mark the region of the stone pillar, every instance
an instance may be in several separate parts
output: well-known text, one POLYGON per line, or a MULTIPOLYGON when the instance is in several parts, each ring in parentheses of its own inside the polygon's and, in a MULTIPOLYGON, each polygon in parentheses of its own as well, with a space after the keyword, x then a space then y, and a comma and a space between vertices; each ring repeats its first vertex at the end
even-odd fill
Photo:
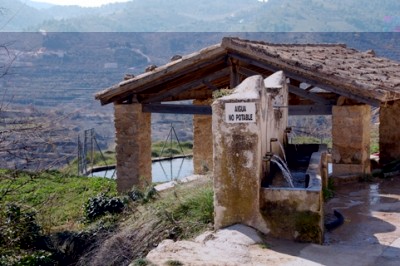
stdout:
POLYGON ((267 128, 267 151, 271 152, 278 155, 283 159, 284 155, 281 146, 287 145, 287 137, 285 131, 288 125, 288 86, 286 82, 286 77, 282 71, 279 71, 267 77, 264 81, 264 85, 266 89, 267 95, 267 100, 272 101, 268 105, 273 111, 268 110, 267 114, 264 114, 267 116, 267 120, 266 124, 267 128), (271 142, 271 139, 276 139, 280 142, 271 142))
POLYGON ((151 113, 142 113, 142 105, 135 103, 133 104, 115 104, 114 107, 115 114, 116 144, 116 155, 117 163, 116 167, 117 173, 117 191, 122 192, 129 191, 133 186, 144 187, 151 184, 152 180, 151 173, 151 113))
MULTIPOLYGON (((194 135, 193 140, 193 158, 194 174, 205 174, 213 170, 213 148, 212 125, 212 116, 208 115, 193 115, 193 131, 194 135)), ((193 105, 210 105, 211 100, 207 100, 203 101, 199 100, 194 100, 193 105)))
POLYGON ((251 226, 267 234, 268 228, 260 213, 260 192, 263 160, 262 145, 265 129, 265 119, 262 114, 263 110, 261 95, 264 88, 262 76, 252 76, 243 81, 234 91, 231 95, 225 96, 215 101, 212 106, 213 113, 212 118, 212 129, 214 152, 214 213, 214 225, 216 229, 239 223, 251 226))
POLYGON ((370 106, 366 105, 349 105, 345 106, 333 106, 332 113, 332 133, 333 147, 332 152, 333 176, 337 176, 366 174, 370 173, 370 134, 371 112, 370 106))
POLYGON ((380 108, 379 141, 380 163, 385 164, 390 163, 391 161, 400 159, 400 100, 395 101, 381 104, 380 108))

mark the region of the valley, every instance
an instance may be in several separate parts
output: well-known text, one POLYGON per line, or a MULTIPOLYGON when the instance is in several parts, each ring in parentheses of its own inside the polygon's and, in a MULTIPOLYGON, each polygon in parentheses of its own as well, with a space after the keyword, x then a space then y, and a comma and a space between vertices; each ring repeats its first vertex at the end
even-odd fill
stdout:
MULTIPOLYGON (((373 48, 377 55, 400 61, 399 34, 392 33, 219 33, 0 33, 3 47, 0 51, 0 69, 4 75, 0 79, 1 102, 0 113, 0 128, 2 132, 1 145, 9 148, 2 152, 3 159, 0 167, 29 169, 44 168, 48 165, 59 167, 77 156, 77 136, 87 129, 94 128, 101 149, 113 149, 114 141, 113 107, 100 105, 94 98, 95 93, 123 80, 126 74, 135 75, 141 74, 148 65, 160 66, 168 62, 173 55, 185 55, 219 42, 224 35, 234 35, 242 38, 285 43, 317 43, 326 42, 345 43, 350 47, 365 51, 373 48), (25 147, 42 147, 27 153, 10 155, 8 150, 18 148, 22 139, 25 147), (29 161, 41 161, 24 166, 22 162, 29 156, 29 161), (29 130, 24 129, 26 124, 35 126, 29 130)), ((172 125, 181 141, 192 140, 192 115, 152 114, 152 137, 154 141, 165 140, 172 125)))

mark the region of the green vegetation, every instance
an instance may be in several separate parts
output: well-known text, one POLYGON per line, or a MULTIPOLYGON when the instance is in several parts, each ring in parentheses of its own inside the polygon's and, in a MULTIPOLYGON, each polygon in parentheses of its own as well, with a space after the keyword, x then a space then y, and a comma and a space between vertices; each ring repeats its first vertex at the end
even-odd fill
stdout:
POLYGON ((183 187, 179 188, 175 191, 180 194, 173 193, 166 196, 163 201, 158 202, 157 207, 159 211, 158 214, 174 223, 178 222, 181 232, 179 237, 187 238, 195 236, 199 232, 205 229, 207 225, 213 222, 213 190, 210 184, 205 187, 194 190, 187 190, 183 187))
POLYGON ((328 178, 328 183, 327 187, 323 187, 322 190, 324 201, 326 202, 330 199, 334 197, 334 191, 335 189, 334 184, 334 180, 332 178, 328 178))
POLYGON ((88 198, 98 195, 99 193, 106 192, 112 195, 116 195, 116 185, 114 180, 99 178, 92 178, 67 176, 57 171, 48 171, 41 173, 34 173, 7 171, 2 170, 0 173, 0 205, 2 208, 9 203, 13 203, 23 207, 21 209, 37 212, 37 220, 45 232, 49 233, 53 231, 66 229, 71 230, 75 230, 82 227, 80 221, 83 216, 83 209, 82 207, 88 198))
POLYGON ((78 260, 84 265, 93 260, 110 261, 115 265, 134 261, 136 265, 150 265, 143 259, 150 249, 166 238, 178 240, 191 237, 208 228, 213 220, 213 193, 211 180, 206 179, 183 185, 178 185, 173 189, 159 193, 152 187, 141 190, 134 188, 128 193, 117 197, 115 181, 111 179, 78 177, 65 175, 57 171, 48 171, 39 173, 16 172, 1 170, 0 175, 0 255, 0 265, 52 265, 60 261, 75 264, 78 260), (122 242, 125 249, 115 249, 115 245, 120 246, 122 242), (93 252, 86 251, 93 248, 93 252))
POLYGON ((219 90, 213 91, 213 99, 217 99, 222 97, 225 96, 232 94, 233 90, 229 89, 221 89, 219 90))
POLYGON ((87 222, 93 222, 98 218, 107 214, 112 214, 121 213, 124 208, 124 204, 120 198, 116 197, 111 197, 106 195, 103 193, 95 197, 91 197, 84 205, 84 209, 85 217, 87 222))
POLYGON ((180 146, 177 141, 168 142, 170 141, 159 141, 152 143, 152 157, 166 157, 178 155, 182 154, 182 151, 184 155, 192 154, 192 150, 193 146, 192 142, 187 141, 183 142, 180 142, 180 146))
POLYGON ((319 243, 321 242, 323 233, 319 225, 321 218, 319 213, 308 211, 299 211, 297 207, 297 203, 289 200, 284 200, 277 202, 268 202, 261 212, 271 229, 271 234, 280 237, 295 238, 296 241, 303 242, 310 242, 319 243))
POLYGON ((371 128, 370 135, 371 133, 370 139, 371 137, 370 148, 370 152, 371 154, 380 152, 379 151, 379 127, 376 125, 372 125, 371 128))
POLYGON ((327 145, 330 149, 332 146, 332 139, 330 138, 321 138, 310 136, 296 136, 291 139, 291 144, 327 144, 327 145))

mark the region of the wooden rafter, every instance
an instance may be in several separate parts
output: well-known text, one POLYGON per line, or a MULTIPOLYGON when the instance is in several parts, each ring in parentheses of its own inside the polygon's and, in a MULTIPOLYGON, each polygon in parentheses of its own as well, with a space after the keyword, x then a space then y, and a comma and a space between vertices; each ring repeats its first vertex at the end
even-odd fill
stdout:
POLYGON ((230 72, 229 68, 225 68, 217 72, 211 74, 201 79, 192 81, 180 86, 176 87, 172 89, 166 90, 160 93, 159 93, 152 97, 147 99, 145 101, 141 101, 144 103, 157 102, 163 101, 164 99, 188 90, 195 88, 199 86, 203 86, 204 81, 205 82, 211 82, 216 79, 218 79, 222 77, 226 77, 229 73, 230 72))
POLYGON ((142 111, 146 113, 164 113, 185 114, 191 114, 210 115, 212 114, 212 110, 210 106, 202 105, 177 104, 143 104, 142 107, 142 111))
POLYGON ((319 104, 326 105, 330 105, 335 104, 330 101, 316 94, 305 90, 297 87, 293 85, 289 84, 289 92, 301 97, 303 97, 311 100, 319 104))

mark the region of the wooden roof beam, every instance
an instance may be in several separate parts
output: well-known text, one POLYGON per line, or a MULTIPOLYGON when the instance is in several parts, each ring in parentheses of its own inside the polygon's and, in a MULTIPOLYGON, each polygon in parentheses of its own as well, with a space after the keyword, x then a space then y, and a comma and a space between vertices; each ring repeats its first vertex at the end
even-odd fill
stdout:
POLYGON ((332 106, 330 105, 300 105, 292 106, 293 105, 289 106, 289 114, 290 116, 309 115, 332 115, 332 106))
POLYGON ((200 105, 178 104, 161 104, 158 103, 154 104, 143 104, 142 107, 142 111, 146 113, 163 113, 184 114, 190 114, 211 115, 212 111, 211 106, 207 105, 200 105))
POLYGON ((330 101, 316 94, 297 87, 291 84, 287 84, 289 85, 289 92, 301 97, 312 100, 313 101, 319 104, 326 105, 330 105, 335 104, 330 101))
POLYGON ((154 96, 142 101, 142 103, 158 102, 163 101, 163 99, 167 98, 185 91, 202 86, 204 82, 211 82, 216 79, 222 78, 222 77, 226 76, 228 77, 230 70, 229 68, 225 68, 217 72, 215 72, 201 79, 196 80, 174 88, 172 89, 167 90, 161 93, 159 93, 154 96))
POLYGON ((208 66, 213 65, 217 62, 225 62, 226 58, 226 51, 218 44, 204 49, 190 55, 186 56, 181 59, 172 62, 158 68, 153 71, 141 74, 130 80, 123 81, 116 85, 100 92, 95 95, 96 99, 100 100, 102 105, 104 105, 125 98, 131 94, 141 92, 149 88, 157 86, 181 76, 188 75, 193 72, 200 71, 208 66))
MULTIPOLYGON (((212 110, 211 106, 205 105, 199 105, 177 104, 163 104, 157 103, 155 104, 143 104, 142 111, 146 113, 163 113, 186 114, 193 114, 210 115, 212 114, 212 110)), ((332 107, 325 105, 306 105, 304 106, 274 107, 277 108, 289 108, 289 116, 308 115, 332 115, 332 107)))

